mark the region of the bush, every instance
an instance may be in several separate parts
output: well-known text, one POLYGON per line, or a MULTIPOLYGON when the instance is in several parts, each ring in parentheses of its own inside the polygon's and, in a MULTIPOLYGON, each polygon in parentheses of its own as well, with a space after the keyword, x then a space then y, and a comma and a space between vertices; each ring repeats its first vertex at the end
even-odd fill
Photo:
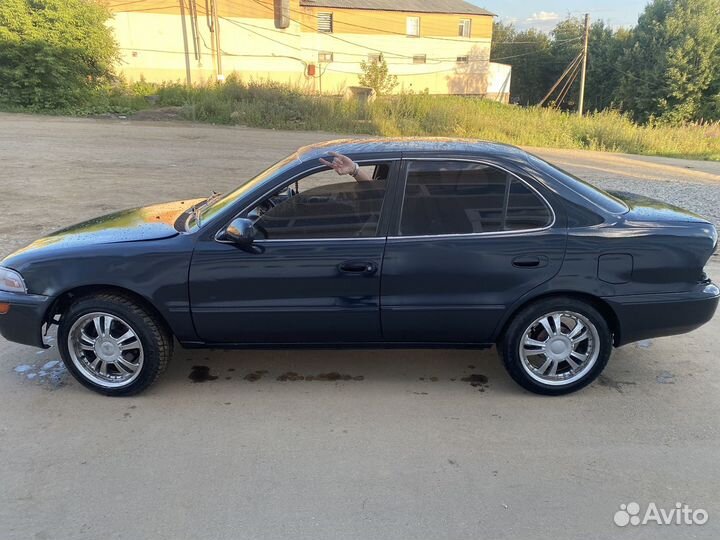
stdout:
POLYGON ((65 109, 86 105, 94 90, 108 80, 117 51, 110 29, 104 25, 110 14, 107 8, 93 0, 1 0, 0 5, 0 102, 6 106, 28 108, 36 110, 65 109))

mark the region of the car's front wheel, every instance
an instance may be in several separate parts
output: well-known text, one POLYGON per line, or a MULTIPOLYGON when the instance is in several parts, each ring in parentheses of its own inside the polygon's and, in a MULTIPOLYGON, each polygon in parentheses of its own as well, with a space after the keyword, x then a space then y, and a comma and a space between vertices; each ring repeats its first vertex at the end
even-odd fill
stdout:
POLYGON ((606 365, 612 348, 612 335, 606 320, 596 308, 588 303, 572 298, 549 298, 529 305, 518 313, 507 329, 500 343, 505 367, 513 379, 523 387, 535 393, 547 395, 560 395, 576 391, 591 383, 602 371, 606 365))
POLYGON ((62 358, 67 368, 81 384, 101 394, 112 396, 125 396, 139 393, 153 383, 165 368, 172 354, 172 338, 157 317, 127 297, 115 294, 101 294, 94 296, 81 298, 74 302, 62 316, 58 332, 58 342, 62 358))

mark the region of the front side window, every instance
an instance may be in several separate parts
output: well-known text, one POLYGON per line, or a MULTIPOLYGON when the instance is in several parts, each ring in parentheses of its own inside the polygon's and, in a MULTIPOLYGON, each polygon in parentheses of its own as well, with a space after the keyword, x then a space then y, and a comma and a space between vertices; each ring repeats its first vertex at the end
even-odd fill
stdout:
POLYGON ((248 213, 247 217, 254 220, 258 238, 268 240, 372 237, 376 236, 386 189, 386 181, 390 167, 388 162, 368 167, 369 176, 373 177, 374 181, 361 183, 348 176, 339 176, 333 171, 325 170, 305 177, 267 198, 248 213))
POLYGON ((420 35, 420 17, 407 17, 406 22, 406 32, 407 36, 411 36, 416 37, 420 35))
POLYGON ((479 163, 452 161, 417 161, 409 163, 399 232, 403 236, 417 236, 455 234, 471 234, 543 228, 551 222, 552 214, 540 197, 526 185, 511 175, 497 168, 479 163))

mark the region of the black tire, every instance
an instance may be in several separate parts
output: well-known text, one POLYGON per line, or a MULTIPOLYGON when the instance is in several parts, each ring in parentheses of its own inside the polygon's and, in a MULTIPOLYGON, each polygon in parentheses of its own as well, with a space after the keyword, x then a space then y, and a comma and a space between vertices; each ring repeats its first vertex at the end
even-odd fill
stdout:
POLYGON ((156 381, 160 374, 165 370, 172 355, 173 345, 172 336, 157 316, 142 307, 128 297, 112 293, 101 293, 96 295, 79 298, 62 315, 58 331, 58 343, 62 359, 69 372, 84 386, 94 391, 107 396, 128 396, 140 393, 156 381), (125 386, 110 388, 101 385, 88 378, 74 363, 69 348, 68 338, 74 323, 84 316, 97 311, 118 317, 129 325, 142 345, 143 353, 143 361, 137 377, 125 386))
POLYGON ((612 349, 612 334, 604 317, 593 305, 571 297, 551 297, 533 303, 525 307, 516 314, 498 343, 498 349, 502 356, 504 365, 510 376, 522 387, 536 394, 556 396, 571 393, 581 389, 595 380, 606 366, 612 349), (546 384, 532 377, 524 366, 519 349, 526 330, 538 319, 553 312, 571 312, 581 315, 592 324, 597 332, 598 355, 593 365, 579 378, 568 383, 546 384))

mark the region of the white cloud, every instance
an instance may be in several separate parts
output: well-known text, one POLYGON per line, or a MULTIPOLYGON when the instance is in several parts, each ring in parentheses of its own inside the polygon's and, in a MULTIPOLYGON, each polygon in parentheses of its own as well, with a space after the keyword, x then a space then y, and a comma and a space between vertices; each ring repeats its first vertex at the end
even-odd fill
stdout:
POLYGON ((528 18, 526 20, 527 23, 548 23, 558 21, 561 19, 560 15, 554 12, 539 11, 534 13, 528 18))
POLYGON ((526 29, 533 28, 545 32, 550 32, 562 18, 560 15, 554 12, 542 11, 534 13, 516 26, 521 29, 525 30, 526 29))

